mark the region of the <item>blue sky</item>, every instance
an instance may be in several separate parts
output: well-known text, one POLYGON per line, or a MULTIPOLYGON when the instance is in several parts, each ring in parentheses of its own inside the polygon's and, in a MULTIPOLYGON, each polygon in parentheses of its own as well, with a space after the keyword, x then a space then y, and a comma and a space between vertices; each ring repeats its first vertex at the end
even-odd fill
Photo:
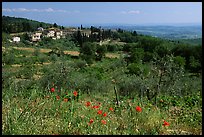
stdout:
POLYGON ((202 2, 2 2, 2 15, 20 17, 31 19, 44 22, 51 23, 57 23, 58 25, 71 26, 69 25, 92 24, 138 24, 160 24, 183 23, 197 23, 202 24, 202 2))

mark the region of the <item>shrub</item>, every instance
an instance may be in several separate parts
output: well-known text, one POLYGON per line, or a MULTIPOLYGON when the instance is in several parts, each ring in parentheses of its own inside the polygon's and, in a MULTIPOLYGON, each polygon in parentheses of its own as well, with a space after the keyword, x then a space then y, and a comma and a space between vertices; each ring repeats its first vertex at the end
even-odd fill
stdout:
POLYGON ((118 51, 118 46, 117 45, 109 44, 107 45, 106 45, 108 53, 109 52, 113 52, 118 51))
POLYGON ((119 95, 122 96, 127 96, 132 97, 139 94, 142 89, 142 82, 138 77, 134 75, 130 76, 126 75, 124 75, 120 76, 117 80, 116 78, 116 84, 118 91, 119 95))

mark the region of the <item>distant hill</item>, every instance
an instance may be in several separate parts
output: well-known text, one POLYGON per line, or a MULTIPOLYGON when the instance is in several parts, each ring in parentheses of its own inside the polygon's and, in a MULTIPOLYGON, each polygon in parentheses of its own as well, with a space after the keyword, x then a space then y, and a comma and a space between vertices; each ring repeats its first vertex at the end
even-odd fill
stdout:
POLYGON ((132 31, 137 31, 137 33, 146 35, 150 35, 156 37, 157 37, 174 40, 187 39, 195 39, 202 38, 202 25, 192 25, 186 26, 188 25, 180 26, 182 25, 176 26, 175 25, 169 26, 160 25, 150 26, 152 25, 148 26, 130 25, 112 25, 110 26, 102 26, 103 28, 116 29, 120 28, 125 30, 132 31))
POLYGON ((183 39, 179 40, 180 42, 189 44, 194 45, 202 45, 202 38, 197 38, 199 39, 183 39))
POLYGON ((36 31, 38 27, 48 28, 54 25, 52 24, 47 23, 31 20, 25 18, 21 18, 6 16, 2 16, 2 32, 11 33, 12 33, 29 32, 27 31, 31 32, 36 31))

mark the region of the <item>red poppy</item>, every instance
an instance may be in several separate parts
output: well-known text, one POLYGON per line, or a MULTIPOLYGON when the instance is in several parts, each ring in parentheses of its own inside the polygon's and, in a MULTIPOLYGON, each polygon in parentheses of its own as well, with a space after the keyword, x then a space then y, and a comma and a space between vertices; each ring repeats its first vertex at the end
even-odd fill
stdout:
POLYGON ((95 108, 96 109, 100 107, 101 106, 94 106, 91 108, 95 108))
POLYGON ((102 114, 102 110, 98 110, 97 114, 100 114, 98 115, 102 114))
POLYGON ((54 86, 53 88, 50 89, 51 92, 54 92, 55 90, 54 86))
POLYGON ((106 124, 106 121, 105 120, 101 120, 102 125, 103 124, 106 124))
POLYGON ((137 113, 138 112, 142 112, 142 108, 138 106, 136 108, 137 113))
POLYGON ((89 125, 93 123, 94 121, 95 120, 91 119, 90 118, 89 125))
POLYGON ((108 109, 111 111, 113 111, 113 108, 111 107, 108 109))
POLYGON ((57 95, 56 97, 58 101, 60 98, 61 97, 57 95))
POLYGON ((106 111, 103 115, 105 118, 107 115, 106 111))
POLYGON ((87 101, 86 104, 87 107, 91 105, 91 102, 87 101))
POLYGON ((77 94, 77 91, 75 91, 73 92, 74 96, 77 96, 78 92, 77 94))
POLYGON ((64 98, 64 102, 68 102, 68 98, 64 98))
POLYGON ((161 125, 166 126, 170 126, 170 124, 164 120, 164 123, 161 125))

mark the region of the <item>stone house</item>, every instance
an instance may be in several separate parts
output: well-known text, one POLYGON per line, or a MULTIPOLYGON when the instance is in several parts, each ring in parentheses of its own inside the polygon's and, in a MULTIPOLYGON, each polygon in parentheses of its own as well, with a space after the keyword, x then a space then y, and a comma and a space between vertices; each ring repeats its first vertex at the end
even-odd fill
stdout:
POLYGON ((42 36, 42 32, 36 32, 32 34, 31 35, 31 41, 34 42, 40 41, 42 36))

